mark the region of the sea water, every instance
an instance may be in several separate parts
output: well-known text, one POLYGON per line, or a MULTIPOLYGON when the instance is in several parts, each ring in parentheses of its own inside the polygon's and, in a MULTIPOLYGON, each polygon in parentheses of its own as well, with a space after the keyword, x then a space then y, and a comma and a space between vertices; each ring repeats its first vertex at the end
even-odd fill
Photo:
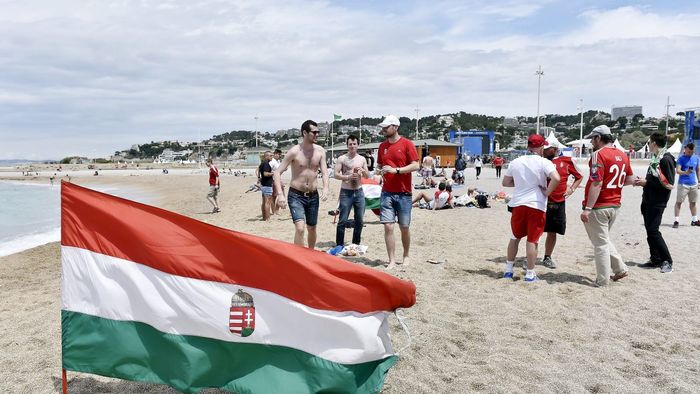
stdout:
MULTIPOLYGON (((15 253, 44 244, 60 240, 60 185, 34 184, 23 182, 0 182, 0 257, 15 253)), ((151 197, 137 190, 126 189, 122 187, 102 186, 94 189, 107 193, 148 204, 151 197)))

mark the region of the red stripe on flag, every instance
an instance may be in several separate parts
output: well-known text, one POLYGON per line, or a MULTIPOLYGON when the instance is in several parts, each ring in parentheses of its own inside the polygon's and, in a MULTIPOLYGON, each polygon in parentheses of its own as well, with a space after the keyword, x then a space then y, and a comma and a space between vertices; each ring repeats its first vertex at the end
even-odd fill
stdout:
POLYGON ((336 311, 356 311, 362 313, 393 310, 402 307, 411 307, 415 302, 415 285, 382 272, 348 262, 322 252, 309 250, 292 244, 219 228, 169 211, 98 192, 74 184, 62 182, 61 244, 139 263, 169 274, 210 281, 236 284, 270 291, 313 308, 336 311))

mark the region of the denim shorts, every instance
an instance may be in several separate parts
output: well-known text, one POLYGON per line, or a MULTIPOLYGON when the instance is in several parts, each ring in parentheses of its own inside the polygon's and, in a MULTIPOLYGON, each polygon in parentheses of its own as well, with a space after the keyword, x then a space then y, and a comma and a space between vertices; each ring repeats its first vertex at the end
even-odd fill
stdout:
POLYGON ((394 193, 382 191, 381 194, 380 221, 382 223, 395 223, 398 216, 398 222, 400 227, 409 227, 411 219, 412 199, 411 193, 394 193))
POLYGON ((261 186, 260 188, 263 196, 268 197, 272 196, 273 188, 272 186, 261 186))
POLYGON ((294 191, 290 189, 287 199, 289 208, 292 216, 293 222, 301 221, 305 221, 307 226, 316 226, 318 220, 319 200, 319 194, 316 192, 307 196, 294 191))

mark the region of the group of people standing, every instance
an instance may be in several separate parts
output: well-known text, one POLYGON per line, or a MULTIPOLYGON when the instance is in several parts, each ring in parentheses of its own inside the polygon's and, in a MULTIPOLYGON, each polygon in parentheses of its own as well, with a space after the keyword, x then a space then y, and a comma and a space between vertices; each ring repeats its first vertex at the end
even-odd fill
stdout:
MULTIPOLYGON (((673 271, 673 260, 659 228, 666 207, 674 184, 676 174, 690 177, 683 180, 686 185, 678 188, 678 200, 681 204, 687 195, 690 199, 693 218, 690 225, 699 225, 694 211, 698 193, 698 181, 697 157, 693 155, 694 144, 688 144, 677 166, 674 156, 666 152, 667 136, 661 133, 654 133, 649 138, 648 146, 653 156, 645 177, 634 177, 628 155, 613 146, 614 139, 609 128, 604 125, 595 128, 586 138, 591 138, 593 152, 589 161, 589 179, 586 185, 580 218, 593 246, 596 269, 595 285, 600 286, 608 285, 610 281, 618 281, 628 276, 628 268, 611 240, 610 234, 621 206, 622 188, 629 185, 643 187, 641 209, 650 255, 649 261, 639 266, 643 268, 660 268, 660 273, 668 273, 673 271)), ((556 268, 552 255, 556 242, 556 235, 565 233, 566 225, 565 202, 581 183, 582 177, 569 157, 557 156, 558 147, 550 146, 541 135, 531 135, 528 140, 529 155, 515 159, 506 171, 502 185, 516 188, 508 207, 512 210, 511 224, 512 236, 508 245, 504 278, 513 278, 513 267, 519 243, 522 238, 527 238, 527 266, 524 281, 533 282, 538 280, 534 267, 539 239, 546 231, 547 235, 543 265, 550 268, 556 268), (569 176, 574 178, 573 184, 568 186, 569 176)))
MULTIPOLYGON (((580 219, 593 246, 596 269, 595 285, 603 286, 628 276, 628 268, 611 240, 610 234, 621 206, 622 188, 629 185, 643 187, 641 210, 650 253, 649 261, 639 266, 646 268, 659 268, 663 274, 673 271, 673 260, 659 228, 663 214, 673 188, 676 174, 680 175, 673 228, 678 227, 679 211, 684 199, 689 198, 692 217, 691 226, 700 226, 696 210, 700 172, 692 143, 687 144, 678 162, 666 149, 667 137, 661 133, 653 133, 649 138, 648 145, 653 157, 644 178, 634 177, 629 158, 626 154, 613 146, 614 139, 609 128, 603 125, 595 128, 586 138, 590 138, 593 149, 589 162, 589 179, 586 184, 580 219)), ((543 262, 544 267, 557 268, 553 255, 558 236, 566 233, 566 200, 579 186, 583 178, 570 157, 559 155, 559 146, 550 145, 540 134, 528 137, 528 154, 513 160, 503 176, 502 186, 515 188, 507 207, 511 213, 511 238, 508 244, 504 278, 513 278, 514 263, 521 239, 526 237, 525 283, 539 280, 535 271, 538 241, 547 232, 543 262)), ((262 216, 265 221, 279 209, 289 207, 295 228, 294 243, 303 247, 306 234, 306 247, 315 248, 317 236, 316 230, 320 200, 325 201, 330 191, 325 149, 317 145, 318 127, 315 121, 307 120, 301 126, 301 143, 292 147, 280 161, 282 151, 266 152, 258 171, 263 199, 262 216), (291 166, 291 179, 286 197, 281 175, 291 166), (322 191, 316 187, 319 173, 322 179, 322 191)), ((389 115, 379 124, 386 139, 379 146, 374 175, 381 179, 380 215, 389 262, 387 268, 409 263, 411 210, 414 202, 412 191, 412 172, 420 170, 419 157, 413 142, 398 133, 400 122, 396 116, 389 115), (398 223, 403 250, 402 258, 397 260, 394 229, 398 223)), ((362 178, 370 178, 373 174, 366 156, 359 153, 359 139, 353 135, 346 138, 348 151, 334 162, 333 176, 341 181, 338 205, 339 219, 336 234, 336 245, 343 245, 351 209, 354 213, 352 244, 360 244, 365 206, 362 178)), ((210 188, 208 199, 214 205, 213 213, 219 212, 217 197, 220 186, 218 171, 208 159, 210 188)), ((498 157, 493 161, 499 178, 503 161, 498 157)), ((440 189, 438 193, 445 193, 449 205, 450 191, 440 189)))
MULTIPOLYGON (((263 189, 263 195, 276 193, 276 205, 284 210, 289 205, 295 228, 294 243, 303 247, 306 233, 306 246, 313 249, 317 238, 316 227, 318 220, 319 200, 325 201, 329 193, 329 180, 324 148, 316 144, 318 133, 317 123, 308 119, 301 126, 301 143, 290 148, 276 168, 271 165, 261 165, 260 176, 271 177, 273 190, 263 189), (285 197, 281 176, 291 166, 291 180, 285 197), (317 188, 317 177, 320 172, 322 179, 322 189, 320 193, 317 188)), ((412 182, 411 173, 419 169, 417 152, 413 143, 398 134, 400 123, 396 116, 389 115, 379 124, 386 139, 379 147, 375 174, 381 176, 381 195, 380 220, 384 227, 385 242, 389 260, 388 268, 392 268, 397 264, 409 262, 411 209, 412 205, 412 182), (398 222, 403 250, 403 258, 399 262, 395 256, 394 226, 398 222)), ((339 200, 339 220, 336 233, 336 245, 343 245, 345 229, 352 209, 354 218, 352 243, 359 244, 361 240, 365 202, 361 178, 369 178, 372 173, 367 157, 358 153, 360 140, 351 134, 346 140, 348 153, 337 158, 333 169, 335 178, 341 181, 339 200)), ((267 211, 263 206, 263 219, 267 211)), ((261 182, 261 189, 267 186, 261 182)))

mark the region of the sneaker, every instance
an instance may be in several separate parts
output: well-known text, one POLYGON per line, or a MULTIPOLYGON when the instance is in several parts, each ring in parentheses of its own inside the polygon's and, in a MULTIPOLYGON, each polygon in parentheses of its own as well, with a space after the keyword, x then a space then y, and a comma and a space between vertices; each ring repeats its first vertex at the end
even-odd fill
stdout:
POLYGON ((556 264, 555 263, 551 258, 550 256, 546 256, 542 261, 542 264, 546 267, 551 269, 555 269, 556 268, 556 264))
POLYGON ((213 213, 211 214, 216 213, 220 212, 220 209, 218 208, 213 208, 212 212, 213 213))
POLYGON ((674 229, 679 227, 679 223, 678 221, 674 221, 673 226, 672 224, 672 228, 674 228, 674 229))
POLYGON ((691 224, 689 225, 694 226, 700 226, 700 220, 696 221, 691 221, 691 224))
POLYGON ((673 271, 672 265, 673 264, 666 261, 664 261, 661 268, 660 272, 663 273, 669 273, 673 271))
POLYGON ((539 281, 539 277, 538 279, 537 275, 527 278, 529 277, 526 277, 524 278, 524 282, 526 282, 530 283, 539 281))
POLYGON ((646 263, 638 265, 639 268, 649 269, 662 267, 661 266, 662 264, 658 262, 655 262, 651 260, 648 260, 646 263))
POLYGON ((503 278, 506 279, 513 279, 513 273, 511 270, 510 272, 506 272, 503 274, 503 278))

